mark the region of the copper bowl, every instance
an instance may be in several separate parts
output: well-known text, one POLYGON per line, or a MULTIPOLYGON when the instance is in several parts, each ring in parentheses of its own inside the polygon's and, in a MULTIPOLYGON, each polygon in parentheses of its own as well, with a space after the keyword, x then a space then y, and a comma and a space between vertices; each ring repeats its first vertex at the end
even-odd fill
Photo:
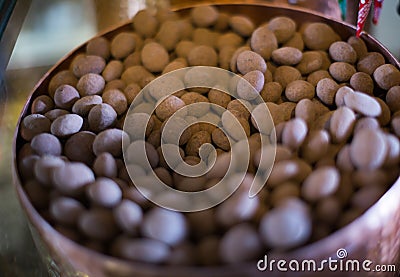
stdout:
MULTIPOLYGON (((204 267, 160 266, 126 261, 95 252, 68 239, 56 231, 35 209, 30 202, 22 186, 18 171, 16 156, 23 143, 17 127, 14 137, 13 151, 14 155, 13 168, 14 184, 20 202, 28 218, 31 232, 35 242, 52 276, 93 276, 97 277, 110 276, 135 276, 139 277, 150 276, 190 277, 211 276, 241 277, 252 276, 286 276, 290 275, 313 276, 337 276, 338 272, 326 270, 322 272, 301 272, 295 273, 274 271, 270 272, 260 272, 257 268, 256 261, 232 266, 204 267)), ((399 269, 400 239, 400 180, 398 179, 388 191, 369 209, 361 216, 343 228, 323 239, 288 252, 280 253, 268 253, 268 259, 280 259, 301 261, 305 259, 312 259, 319 262, 330 257, 336 258, 337 249, 343 248, 347 250, 349 259, 370 260, 375 264, 385 265, 394 264, 399 269)), ((244 14, 250 17, 258 24, 278 15, 288 16, 298 22, 317 21, 329 24, 344 40, 355 34, 355 27, 326 17, 319 14, 306 12, 302 10, 257 3, 243 4, 221 4, 217 7, 223 12, 244 14)), ((34 88, 25 105, 18 121, 19 127, 22 118, 28 114, 32 99, 45 92, 51 78, 55 73, 63 69, 67 69, 74 55, 84 51, 85 44, 71 52, 46 73, 34 88)), ((364 32, 362 36, 370 51, 376 51, 383 54, 387 62, 400 68, 400 63, 382 44, 364 32)), ((395 276, 396 272, 388 272, 379 274, 375 272, 352 272, 341 271, 338 276, 395 276)), ((129 22, 100 34, 110 38, 120 32, 129 28, 129 22)), ((182 14, 188 14, 186 7, 178 11, 182 14)))

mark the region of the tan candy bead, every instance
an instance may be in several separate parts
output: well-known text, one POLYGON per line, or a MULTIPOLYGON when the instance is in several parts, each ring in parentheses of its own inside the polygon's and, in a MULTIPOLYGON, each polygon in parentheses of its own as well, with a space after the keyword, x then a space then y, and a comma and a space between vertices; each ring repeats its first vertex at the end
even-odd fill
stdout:
POLYGON ((187 57, 189 53, 196 45, 193 41, 185 40, 181 40, 176 46, 176 47, 175 51, 178 57, 180 57, 187 58, 187 57))
POLYGON ((211 89, 208 94, 208 98, 210 102, 218 105, 226 109, 231 100, 231 96, 228 94, 222 91, 215 89, 211 89))
POLYGON ((357 191, 353 196, 351 200, 352 205, 357 208, 363 211, 367 210, 370 207, 385 193, 385 188, 377 186, 367 186, 357 191))
POLYGON ((297 104, 295 108, 295 117, 298 118, 302 118, 307 124, 307 126, 311 126, 315 119, 315 114, 314 103, 309 99, 301 99, 297 104))
POLYGON ((388 149, 384 165, 387 166, 394 166, 399 162, 400 156, 400 142, 398 138, 394 135, 390 134, 385 134, 386 143, 388 148, 388 149))
POLYGON ((206 131, 200 131, 194 134, 193 134, 189 140, 186 145, 185 151, 186 155, 193 156, 198 156, 199 154, 199 149, 203 144, 207 143, 211 143, 211 135, 206 131))
POLYGON ((389 89, 386 95, 386 102, 392 112, 394 113, 400 110, 400 86, 393 86, 393 87, 389 89))
POLYGON ((227 109, 235 115, 235 117, 243 117, 244 119, 248 119, 250 115, 251 110, 248 102, 244 100, 234 99, 229 102, 227 106, 227 109))
POLYGON ((95 158, 92 148, 93 142, 96 136, 94 133, 86 131, 82 131, 71 136, 66 142, 64 148, 64 153, 67 158, 72 161, 82 162, 88 165, 92 164, 95 158))
POLYGON ((329 67, 329 72, 336 81, 341 82, 346 82, 350 80, 352 76, 356 73, 356 70, 354 66, 348 63, 342 62, 334 62, 336 63, 332 63, 329 67))
POLYGON ((193 30, 192 38, 193 42, 197 45, 201 45, 208 46, 214 48, 216 43, 217 43, 218 46, 219 39, 218 41, 219 34, 208 29, 204 28, 197 28, 193 30))
POLYGON ((92 39, 91 39, 86 46, 86 53, 89 55, 94 55, 99 56, 106 60, 108 60, 110 56, 110 43, 107 38, 103 37, 97 37, 92 39))
POLYGON ((342 41, 339 41, 332 43, 329 48, 329 52, 330 56, 334 61, 339 62, 344 62, 348 63, 353 64, 356 62, 357 58, 357 54, 356 52, 350 44, 342 41))
POLYGON ((243 223, 233 227, 228 231, 224 235, 221 239, 219 249, 219 253, 223 261, 228 264, 234 264, 253 260, 257 258, 262 251, 262 243, 258 233, 253 226, 248 223, 243 223))
POLYGON ((330 167, 320 167, 313 171, 305 180, 302 186, 302 196, 306 199, 310 201, 315 201, 327 196, 329 196, 336 192, 339 185, 340 179, 340 175, 337 169, 333 167, 330 167))
POLYGON ((285 91, 285 95, 288 99, 289 100, 293 102, 298 102, 303 99, 311 99, 313 98, 315 94, 315 90, 314 86, 306 81, 300 80, 296 80, 287 84, 285 91))
POLYGON ((323 61, 322 55, 317 51, 307 51, 302 54, 302 58, 300 62, 300 63, 297 64, 296 68, 300 71, 302 75, 306 75, 311 73, 320 69, 322 69, 323 61))
POLYGON ((240 98, 248 101, 253 100, 258 97, 260 92, 263 88, 264 84, 264 76, 262 72, 257 70, 255 70, 247 73, 238 81, 237 86, 237 93, 240 98))
POLYGON ((295 33, 297 27, 296 22, 292 19, 288 17, 284 16, 279 16, 271 19, 268 23, 268 27, 275 35, 277 39, 278 43, 283 43, 289 40, 295 33))
POLYGON ((360 169, 362 170, 356 170, 353 174, 352 179, 355 185, 358 187, 373 186, 386 187, 388 181, 388 177, 386 176, 386 172, 381 169, 369 170, 364 170, 360 169))
POLYGON ((159 24, 157 18, 151 14, 151 12, 147 10, 141 10, 133 17, 132 21, 135 31, 139 34, 145 37, 152 37, 156 34, 158 27, 159 24))
POLYGON ((35 136, 41 133, 49 132, 50 130, 51 122, 46 116, 39 114, 32 114, 27 116, 23 119, 21 124, 20 133, 23 139, 29 141, 35 136))
POLYGON ((116 224, 126 233, 134 235, 139 225, 141 224, 143 216, 143 212, 140 206, 135 202, 128 199, 125 199, 113 209, 113 215, 115 219, 116 224))
POLYGON ((377 117, 378 123, 379 121, 380 126, 385 126, 390 122, 391 118, 391 112, 387 104, 381 99, 377 97, 374 97, 374 98, 378 103, 379 104, 381 109, 381 114, 377 117))
POLYGON ((352 161, 357 168, 362 169, 377 169, 384 163, 387 151, 387 147, 384 135, 382 133, 375 130, 367 129, 362 129, 356 133, 351 143, 350 150, 350 156, 352 161))
POLYGON ((278 105, 283 117, 285 121, 287 121, 294 117, 295 110, 296 106, 296 103, 290 102, 283 102, 278 105))
MULTIPOLYGON (((70 68, 74 75, 79 78, 86 74, 90 73, 99 74, 103 71, 106 65, 105 59, 99 56, 91 55, 84 55, 82 54, 77 56, 72 60, 70 68)), ((55 91, 56 87, 54 90, 55 91)))
POLYGON ((88 74, 83 75, 79 80, 76 87, 82 97, 85 96, 99 94, 102 92, 105 86, 105 81, 103 77, 101 75, 92 73, 88 73, 88 74))
POLYGON ((235 15, 229 18, 229 24, 233 31, 244 37, 248 37, 251 35, 255 28, 254 24, 251 19, 245 16, 239 15, 235 15))
POLYGON ((63 166, 65 163, 61 158, 57 156, 47 155, 43 156, 37 160, 33 166, 33 169, 34 175, 41 185, 45 187, 52 187, 53 185, 52 178, 52 174, 55 169, 55 168, 63 166))
POLYGON ((372 117, 363 117, 358 119, 354 128, 354 133, 356 133, 360 130, 366 128, 375 130, 379 130, 380 126, 380 125, 377 119, 372 117))
POLYGON ((102 100, 101 96, 97 95, 88 95, 90 96, 85 96, 77 100, 72 107, 72 112, 77 114, 81 116, 87 116, 92 108, 98 104, 102 104, 102 100))
POLYGON ((360 59, 368 53, 368 51, 364 41, 360 38, 355 36, 352 36, 348 38, 347 42, 350 44, 357 54, 357 58, 358 60, 360 59))
POLYGON ((62 108, 60 109, 70 110, 76 101, 79 100, 80 96, 77 90, 73 86, 67 85, 61 85, 61 86, 57 88, 54 94, 54 101, 57 107, 62 108))
POLYGON ((273 74, 273 80, 276 82, 280 83, 283 89, 285 89, 288 84, 296 80, 300 80, 301 78, 301 73, 295 68, 288 66, 281 66, 277 68, 273 74))
POLYGON ((219 52, 218 59, 219 57, 219 67, 223 69, 228 70, 230 69, 230 66, 231 60, 233 56, 236 51, 236 47, 227 45, 221 48, 221 49, 219 52))
POLYGON ((326 78, 332 78, 328 71, 324 70, 318 70, 313 72, 307 76, 307 81, 312 84, 312 85, 317 86, 318 82, 323 79, 326 78))
POLYGON ((283 204, 278 207, 265 214, 262 218, 260 224, 260 235, 266 245, 273 248, 286 249, 291 248, 302 244, 308 240, 311 235, 312 225, 311 220, 311 216, 307 210, 298 208, 294 206, 286 205, 283 204))
POLYGON ((140 65, 142 64, 141 59, 141 51, 135 51, 129 55, 123 60, 123 64, 125 69, 130 67, 133 66, 140 65))
POLYGON ((391 121, 391 126, 395 134, 399 137, 400 137, 400 116, 394 116, 391 121))
POLYGON ((287 41, 282 45, 285 47, 292 47, 297 49, 301 51, 305 50, 304 49, 304 42, 302 36, 299 32, 295 32, 293 36, 287 41))
POLYGON ((58 138, 55 136, 51 134, 47 133, 41 133, 39 134, 34 136, 31 141, 30 145, 34 152, 35 153, 40 156, 47 155, 49 155, 60 156, 62 152, 62 145, 58 138))
POLYGON ((104 103, 103 104, 99 104, 94 106, 90 111, 88 115, 88 120, 90 128, 95 132, 99 132, 111 127, 115 124, 117 118, 117 114, 113 108, 109 105, 104 103))
POLYGON ((111 48, 110 48, 112 56, 117 59, 121 59, 125 58, 130 54, 134 52, 136 45, 136 37, 132 34, 134 33, 127 32, 123 32, 118 34, 112 39, 111 44, 111 48))
POLYGON ((86 236, 93 239, 103 241, 112 239, 119 231, 115 224, 112 213, 111 211, 104 209, 96 208, 98 209, 93 209, 83 212, 80 216, 78 220, 78 227, 81 232, 86 236))
POLYGON ((172 115, 181 108, 185 106, 185 102, 179 98, 175 96, 171 95, 162 101, 157 107, 155 111, 158 118, 163 121, 172 115))
POLYGON ((330 196, 323 199, 317 203, 316 210, 316 215, 319 221, 325 222, 329 224, 334 224, 338 219, 341 214, 342 210, 342 206, 340 202, 337 198, 333 196, 330 196))
POLYGON ((113 128, 115 129, 108 129, 101 132, 97 135, 93 142, 93 153, 97 156, 104 152, 107 152, 111 154, 115 157, 121 156, 122 150, 123 142, 127 144, 129 141, 129 135, 122 130, 113 128))
POLYGON ((165 47, 166 50, 169 51, 173 50, 182 37, 183 33, 181 33, 181 26, 179 21, 173 20, 170 20, 163 22, 159 29, 159 30, 155 37, 158 42, 165 47))
POLYGON ((100 177, 86 187, 86 193, 90 201, 94 204, 107 208, 111 208, 119 204, 122 198, 122 192, 120 188, 116 182, 111 179, 104 177, 100 177))
POLYGON ((79 216, 85 211, 85 207, 78 201, 72 198, 66 197, 58 197, 54 199, 53 198, 49 206, 49 210, 51 217, 59 223, 68 225, 73 227, 77 223, 79 216))
POLYGON ((202 105, 193 105, 189 107, 188 108, 188 115, 192 116, 199 117, 203 116, 208 113, 210 109, 209 105, 204 103, 209 103, 209 102, 208 98, 198 93, 194 92, 189 92, 182 95, 181 100, 183 100, 187 106, 188 105, 199 103, 202 103, 202 105))
POLYGON ((120 78, 124 68, 124 66, 122 62, 118 60, 111 60, 106 66, 102 73, 102 75, 105 81, 107 82, 120 78))
POLYGON ((278 48, 278 43, 277 38, 273 32, 267 27, 269 26, 259 26, 253 33, 251 37, 250 44, 252 50, 257 53, 261 55, 264 59, 269 60, 272 54, 272 52, 278 48))
POLYGON ((32 103, 31 109, 31 113, 33 114, 37 113, 38 114, 44 114, 53 109, 54 107, 54 103, 52 98, 47 95, 41 95, 34 99, 34 100, 32 103))
POLYGON ((266 183, 272 187, 275 187, 279 185, 284 182, 293 180, 298 176, 300 172, 300 167, 299 165, 296 161, 292 160, 286 159, 275 163, 268 180, 266 183))
POLYGON ((144 46, 141 52, 141 56, 142 62, 145 68, 149 70, 151 72, 161 72, 164 68, 169 62, 169 56, 167 51, 161 44, 154 42, 150 42, 144 46))
POLYGON ((372 75, 376 69, 380 66, 385 64, 385 60, 383 56, 383 55, 377 52, 370 52, 360 58, 357 64, 357 70, 361 72, 368 73, 366 74, 372 75))
POLYGON ((190 51, 187 58, 188 60, 188 64, 191 66, 217 66, 218 62, 218 56, 216 52, 212 47, 204 45, 199 45, 201 46, 197 46, 190 51))
POLYGON ((351 160, 350 153, 350 146, 349 144, 345 144, 342 149, 338 152, 336 160, 337 167, 343 172, 353 172, 355 169, 353 164, 351 160))
POLYGON ((200 7, 196 7, 191 10, 191 15, 192 21, 196 26, 201 27, 208 27, 216 23, 217 19, 218 21, 219 14, 218 10, 215 7, 211 6, 198 6, 200 7))
POLYGON ((377 117, 382 114, 382 110, 379 104, 380 103, 370 96, 360 92, 356 92, 352 93, 349 93, 344 96, 344 105, 356 112, 366 116, 377 117))
POLYGON ((117 177, 117 175, 118 171, 116 162, 114 158, 111 154, 107 152, 103 152, 96 158, 93 164, 93 169, 96 175, 96 176, 100 176, 104 177, 113 178, 117 177))
POLYGON ((296 48, 292 47, 284 47, 276 49, 272 53, 272 60, 276 63, 282 65, 295 65, 297 64, 302 60, 303 54, 301 51, 296 48))
POLYGON ((308 133, 308 134, 301 148, 301 157, 307 161, 311 164, 316 162, 325 156, 328 150, 330 139, 329 133, 325 130, 316 130, 308 133))
MULTIPOLYGON (((218 37, 216 42, 216 46, 219 51, 221 51, 223 48, 228 46, 233 47, 236 49, 240 49, 239 47, 243 45, 244 41, 244 40, 242 37, 235 33, 231 32, 227 32, 227 33, 222 34, 218 37)), ((246 47, 247 49, 251 49, 247 46, 246 47)))
POLYGON ((324 23, 315 22, 317 23, 309 23, 305 28, 303 32, 303 39, 306 47, 312 50, 328 50, 331 44, 340 39, 340 38, 330 26, 324 23))
POLYGON ((54 75, 50 80, 50 82, 48 86, 48 92, 50 97, 54 97, 54 94, 57 88, 62 85, 67 85, 76 86, 78 80, 77 78, 71 70, 62 70, 54 75))
POLYGON ((310 129, 313 130, 324 129, 328 129, 329 127, 329 121, 333 113, 333 111, 329 111, 329 112, 324 113, 318 116, 315 121, 313 125, 312 125, 310 129))
POLYGON ((371 76, 366 73, 362 72, 357 72, 351 77, 350 82, 351 87, 356 91, 364 92, 365 93, 369 95, 373 96, 374 87, 374 83, 371 77, 371 76))
POLYGON ((126 84, 135 83, 137 83, 139 86, 144 87, 147 83, 146 84, 146 79, 151 79, 153 76, 146 68, 140 65, 136 65, 138 66, 132 66, 128 68, 122 73, 121 78, 126 84))
POLYGON ((233 176, 230 178, 238 178, 238 180, 234 180, 235 182, 239 181, 243 179, 238 190, 234 192, 232 196, 220 205, 216 210, 216 214, 215 214, 217 222, 223 226, 230 227, 243 221, 251 220, 255 215, 260 203, 258 196, 251 198, 249 197, 248 193, 250 186, 254 179, 254 175, 247 173, 244 177, 240 176, 233 176))
POLYGON ((127 100, 124 94, 120 90, 116 89, 112 89, 105 91, 102 96, 103 102, 104 103, 109 104, 116 111, 117 115, 121 115, 126 112, 127 108, 127 100))
POLYGON ((345 105, 344 100, 345 95, 354 92, 354 90, 347 86, 343 86, 338 89, 337 89, 334 99, 335 97, 335 103, 337 107, 343 106, 345 105))
POLYGON ((289 198, 296 198, 300 196, 300 187, 298 183, 294 182, 285 182, 278 186, 273 189, 270 200, 272 202, 271 204, 275 207, 279 206, 282 202, 289 198))
POLYGON ((240 140, 245 139, 245 136, 248 137, 250 136, 250 128, 248 120, 241 117, 237 118, 237 120, 235 120, 233 115, 228 111, 225 111, 222 115, 221 121, 223 127, 228 134, 230 136, 234 139, 236 140, 240 140))
POLYGON ((173 246, 177 245, 184 240, 187 234, 188 230, 186 219, 181 213, 169 210, 162 208, 156 207, 147 212, 144 216, 142 226, 141 224, 141 229, 143 236, 150 238, 156 239, 160 241, 169 245, 173 246))
POLYGON ((295 118, 287 122, 283 131, 282 136, 282 143, 292 149, 296 149, 300 147, 302 144, 307 134, 308 130, 307 125, 304 120, 299 118, 295 118))
POLYGON ((83 191, 86 185, 94 181, 95 177, 93 171, 89 167, 82 163, 78 162, 69 162, 60 167, 56 167, 53 172, 52 177, 52 181, 57 189, 64 194, 73 196, 80 195, 83 191))
POLYGON ((245 74, 246 74, 252 71, 257 70, 262 72, 266 72, 267 66, 264 59, 263 59, 261 55, 255 52, 247 50, 246 50, 237 55, 237 68, 240 73, 245 74))
POLYGON ((83 124, 83 119, 81 116, 74 114, 67 114, 59 117, 55 120, 52 122, 50 130, 51 130, 51 133, 57 136, 62 138, 70 136, 80 131, 81 128, 83 124))
POLYGON ((244 46, 237 48, 232 57, 231 58, 230 65, 230 69, 231 71, 236 73, 238 72, 237 63, 238 56, 243 52, 246 51, 251 51, 251 48, 248 46, 244 46))
POLYGON ((329 128, 333 143, 341 143, 347 141, 351 135, 356 121, 356 116, 352 110, 346 107, 340 107, 333 112, 330 122, 329 128))
POLYGON ((230 145, 229 141, 227 137, 221 129, 217 128, 212 132, 212 140, 214 144, 220 148, 225 151, 229 151, 230 149, 230 145))
POLYGON ((261 92, 260 93, 261 96, 265 102, 276 102, 280 99, 281 99, 282 92, 283 90, 281 85, 277 82, 267 82, 269 83, 265 83, 263 88, 261 92))
POLYGON ((380 88, 387 90, 391 88, 391 87, 400 85, 400 72, 396 67, 391 64, 385 64, 380 66, 373 72, 374 79, 377 83, 380 88))
POLYGON ((45 113, 45 116, 49 119, 51 120, 49 121, 53 121, 59 117, 66 114, 70 114, 68 113, 70 112, 62 109, 55 109, 51 110, 45 113))

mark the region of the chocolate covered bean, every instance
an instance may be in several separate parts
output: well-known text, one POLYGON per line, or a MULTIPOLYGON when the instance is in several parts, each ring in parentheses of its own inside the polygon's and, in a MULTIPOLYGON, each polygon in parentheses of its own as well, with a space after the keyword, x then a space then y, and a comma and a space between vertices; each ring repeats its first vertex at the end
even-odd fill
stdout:
POLYGON ((184 216, 180 213, 172 211, 156 207, 158 208, 154 208, 145 215, 143 219, 143 223, 141 226, 141 230, 142 234, 146 237, 155 239, 172 246, 176 245, 184 240, 187 235, 188 230, 186 220, 184 216))
POLYGON ((34 93, 19 127, 17 162, 23 186, 32 204, 57 232, 87 248, 122 259, 141 263, 179 266, 215 266, 254 262, 264 254, 301 247, 327 236, 355 219, 378 200, 398 178, 400 157, 399 72, 395 65, 385 64, 385 57, 374 48, 369 49, 363 39, 353 36, 342 42, 336 29, 326 23, 308 22, 303 24, 295 18, 276 16, 265 22, 260 22, 239 12, 233 15, 212 6, 197 6, 182 14, 161 8, 141 11, 123 28, 92 39, 52 71, 40 86, 40 91, 34 93), (174 193, 161 190, 152 191, 143 186, 154 182, 155 176, 173 190, 205 194, 208 200, 218 200, 223 188, 214 186, 240 184, 239 188, 217 206, 201 211, 184 213, 159 207, 155 203, 175 206, 180 201, 188 207, 196 207, 199 203, 185 197, 178 200, 174 193), (184 167, 196 165, 204 169, 205 175, 193 177, 177 172, 184 167), (212 66, 238 73, 235 77, 228 72, 214 74, 195 66, 212 66), (247 172, 225 176, 230 168, 234 170, 242 161, 247 167, 247 172), (249 152, 249 161, 230 155, 238 149, 249 152), (262 177, 267 177, 258 194, 250 197, 262 177), (211 145, 217 156, 202 157, 211 145), (154 81, 158 86, 145 86, 154 81), (172 152, 178 156, 170 160, 172 152))

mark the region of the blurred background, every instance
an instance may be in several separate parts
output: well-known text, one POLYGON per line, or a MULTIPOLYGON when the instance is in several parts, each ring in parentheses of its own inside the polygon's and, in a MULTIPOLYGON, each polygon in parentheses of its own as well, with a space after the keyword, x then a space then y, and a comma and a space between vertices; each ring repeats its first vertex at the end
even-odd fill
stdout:
MULTIPOLYGON (((102 0, 19 0, 12 1, 0 0, 0 34, 3 33, 0 43, 0 276, 44 276, 46 271, 40 261, 30 236, 26 221, 19 206, 13 189, 11 172, 12 150, 11 152, 12 137, 18 117, 30 91, 49 68, 70 51, 86 41, 100 31, 132 16, 147 5, 168 5, 168 1, 150 0, 120 0, 116 1, 102 0)), ((388 0, 384 2, 381 18, 378 25, 371 24, 371 18, 368 19, 365 29, 381 42, 398 58, 400 57, 400 40, 398 34, 398 29, 400 25, 400 17, 397 12, 398 0, 388 0)), ((270 4, 290 5, 289 2, 304 8, 320 12, 337 19, 341 17, 339 5, 337 0, 264 0, 270 4)), ((357 15, 358 0, 347 0, 347 12, 346 21, 355 24, 357 15)), ((185 4, 197 3, 200 1, 184 1, 172 0, 170 4, 176 7, 185 4)), ((251 0, 250 2, 263 2, 251 0)))
MULTIPOLYGON (((129 17, 145 6, 145 0, 125 0, 120 1, 98 0, 32 0, 26 19, 23 25, 8 66, 8 70, 51 65, 58 61, 61 57, 77 46, 96 34, 99 29, 103 29, 129 17)), ((398 0, 388 0, 384 3, 379 25, 371 25, 371 19, 367 20, 365 30, 379 40, 396 56, 400 58, 400 39, 397 34, 400 23, 400 17, 397 11, 398 0)), ((297 2, 298 6, 320 11, 337 18, 339 10, 335 10, 335 5, 328 3, 338 1, 315 1, 300 0, 294 1, 279 1, 265 0, 264 2, 278 3, 297 2)), ((352 23, 356 23, 357 0, 348 0, 348 15, 346 20, 352 23)), ((182 3, 197 3, 202 1, 177 1, 171 0, 173 6, 178 6, 182 3)), ((146 1, 151 3, 158 0, 146 1)))

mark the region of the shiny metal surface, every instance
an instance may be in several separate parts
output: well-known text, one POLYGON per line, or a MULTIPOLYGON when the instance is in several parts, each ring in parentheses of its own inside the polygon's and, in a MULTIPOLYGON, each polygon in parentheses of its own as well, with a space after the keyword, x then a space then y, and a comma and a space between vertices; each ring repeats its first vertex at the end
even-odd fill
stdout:
MULTIPOLYGON (((158 266, 131 263, 102 255, 82 247, 60 235, 34 210, 22 188, 16 169, 16 162, 15 154, 21 145, 21 141, 16 131, 14 147, 13 169, 15 188, 22 206, 29 219, 33 236, 42 256, 47 262, 48 267, 55 272, 62 272, 67 276, 93 276, 97 277, 108 276, 169 276, 174 277, 227 276, 231 277, 266 276, 267 273, 258 271, 255 262, 246 264, 213 268, 173 267, 166 268, 158 266)), ((269 257, 301 260, 313 258, 317 261, 334 256, 338 248, 347 248, 350 257, 357 259, 369 259, 378 264, 395 264, 399 267, 400 228, 400 181, 398 180, 386 194, 371 208, 362 216, 344 228, 322 240, 287 253, 270 253, 269 257)), ((259 23, 277 15, 286 15, 299 22, 312 21, 319 21, 328 23, 345 39, 349 36, 354 34, 354 28, 344 23, 323 17, 318 14, 306 13, 296 8, 286 8, 261 4, 233 4, 219 6, 222 11, 246 14, 252 17, 255 22, 259 23)), ((55 71, 67 67, 72 59, 72 55, 83 50, 83 45, 72 52, 46 73, 33 90, 32 95, 37 96, 45 88, 55 71)), ((371 51, 380 51, 389 62, 400 68, 400 64, 381 44, 371 37, 364 33, 363 37, 371 51)), ((338 276, 337 273, 327 272, 318 272, 320 273, 301 274, 301 276, 338 276)), ((339 276, 366 276, 366 272, 341 272, 339 276)), ((127 28, 128 23, 105 34, 110 36, 127 28)), ((281 272, 268 272, 268 276, 288 276, 281 272)), ((21 118, 27 113, 30 102, 31 96, 24 108, 21 118)), ((381 276, 395 276, 389 273, 381 276)), ((187 11, 183 10, 183 14, 187 11)))

